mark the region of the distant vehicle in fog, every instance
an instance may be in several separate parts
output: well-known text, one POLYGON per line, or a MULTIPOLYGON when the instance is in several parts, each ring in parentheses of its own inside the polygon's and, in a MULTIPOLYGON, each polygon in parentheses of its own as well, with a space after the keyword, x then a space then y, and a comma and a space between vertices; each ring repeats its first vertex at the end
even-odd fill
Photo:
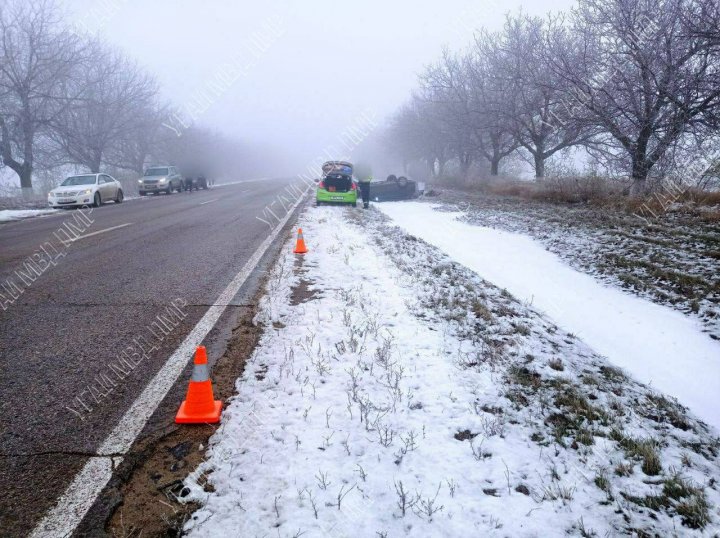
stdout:
POLYGON ((144 176, 138 180, 138 188, 140 196, 144 196, 149 193, 158 193, 163 192, 170 195, 174 191, 181 192, 183 188, 183 179, 176 167, 163 165, 150 167, 146 170, 144 176))
POLYGON ((185 177, 183 183, 183 187, 185 191, 189 191, 202 189, 207 190, 209 187, 209 183, 207 179, 202 174, 194 178, 192 177, 185 177))
POLYGON ((91 205, 98 207, 104 202, 111 201, 122 203, 124 196, 121 184, 110 175, 101 173, 85 174, 71 176, 67 178, 57 187, 48 192, 48 206, 53 207, 71 207, 91 205))

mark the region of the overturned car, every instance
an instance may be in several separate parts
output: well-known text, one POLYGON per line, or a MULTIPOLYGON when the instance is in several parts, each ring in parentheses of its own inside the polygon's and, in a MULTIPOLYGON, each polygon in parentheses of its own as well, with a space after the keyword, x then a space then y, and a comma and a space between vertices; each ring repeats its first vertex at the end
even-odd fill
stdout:
POLYGON ((411 180, 404 176, 397 177, 397 176, 390 174, 384 182, 371 182, 370 195, 371 200, 376 202, 406 200, 419 197, 424 191, 424 184, 411 180))

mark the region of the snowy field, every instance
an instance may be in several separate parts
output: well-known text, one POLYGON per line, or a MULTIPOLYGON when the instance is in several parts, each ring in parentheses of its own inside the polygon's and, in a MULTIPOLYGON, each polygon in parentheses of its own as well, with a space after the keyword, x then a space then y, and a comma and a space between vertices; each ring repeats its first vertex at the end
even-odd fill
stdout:
POLYGON ((190 493, 184 499, 201 504, 185 528, 193 536, 341 537, 449 536, 598 536, 642 533, 665 536, 711 535, 720 529, 717 432, 705 426, 672 399, 632 379, 568 331, 416 237, 400 230, 378 211, 361 212, 339 208, 309 208, 299 219, 311 253, 299 258, 291 254, 291 238, 269 280, 257 320, 266 330, 237 387, 238 394, 225 408, 221 426, 211 440, 206 461, 185 481, 190 493))
POLYGON ((377 206, 398 225, 410 233, 422 238, 484 278, 545 313, 565 330, 571 332, 616 365, 625 369, 639 380, 679 399, 705 421, 720 429, 720 341, 715 341, 702 331, 700 323, 668 307, 662 306, 601 283, 591 276, 573 269, 529 236, 486 227, 475 226, 462 221, 463 214, 437 211, 429 204, 395 202, 377 206))
POLYGON ((720 221, 702 217, 701 208, 676 204, 652 221, 646 221, 617 208, 587 204, 557 204, 514 197, 489 195, 475 192, 444 190, 433 202, 442 204, 450 211, 462 210, 468 223, 530 236, 572 267, 614 287, 671 308, 702 322, 704 330, 720 342, 720 221))

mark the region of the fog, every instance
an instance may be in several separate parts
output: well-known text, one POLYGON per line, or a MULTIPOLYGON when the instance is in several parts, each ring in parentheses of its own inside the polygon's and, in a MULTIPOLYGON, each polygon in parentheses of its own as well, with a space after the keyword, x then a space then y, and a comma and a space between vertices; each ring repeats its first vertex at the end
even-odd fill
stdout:
POLYGON ((323 153, 347 149, 351 156, 354 144, 340 144, 339 135, 349 126, 359 123, 381 125, 408 97, 423 66, 439 57, 443 46, 455 49, 465 47, 478 27, 499 28, 506 12, 520 10, 541 16, 549 10, 567 9, 573 4, 569 0, 521 2, 481 2, 466 0, 411 2, 364 1, 351 4, 333 1, 241 3, 228 0, 65 0, 69 22, 82 31, 98 35, 128 53, 160 81, 162 94, 181 110, 177 123, 202 125, 234 137, 242 143, 272 155, 268 158, 267 175, 296 174, 323 153))

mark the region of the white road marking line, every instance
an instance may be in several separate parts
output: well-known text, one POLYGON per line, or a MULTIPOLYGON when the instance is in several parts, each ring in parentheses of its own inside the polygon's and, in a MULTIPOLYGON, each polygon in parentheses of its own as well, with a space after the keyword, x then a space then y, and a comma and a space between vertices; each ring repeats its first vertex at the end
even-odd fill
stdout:
POLYGON ((79 236, 71 240, 74 242, 100 234, 104 233, 129 226, 134 223, 126 223, 121 225, 120 225, 101 230, 87 234, 79 236))
POLYGON ((262 181, 266 181, 271 179, 273 178, 268 178, 262 177, 264 178, 255 178, 246 180, 242 180, 236 181, 217 184, 213 185, 213 187, 219 187, 237 185, 247 183, 262 181))
POLYGON ((214 199, 200 203, 199 205, 203 205, 211 203, 216 201, 220 199, 218 198, 219 199, 214 199))
POLYGON ((196 348, 208 334, 286 224, 309 190, 307 189, 248 260, 176 350, 129 408, 116 426, 97 450, 98 457, 91 457, 75 477, 64 493, 34 529, 31 538, 50 537, 66 537, 73 533, 112 476, 114 467, 121 455, 127 453, 149 418, 174 384, 190 360, 196 348))

